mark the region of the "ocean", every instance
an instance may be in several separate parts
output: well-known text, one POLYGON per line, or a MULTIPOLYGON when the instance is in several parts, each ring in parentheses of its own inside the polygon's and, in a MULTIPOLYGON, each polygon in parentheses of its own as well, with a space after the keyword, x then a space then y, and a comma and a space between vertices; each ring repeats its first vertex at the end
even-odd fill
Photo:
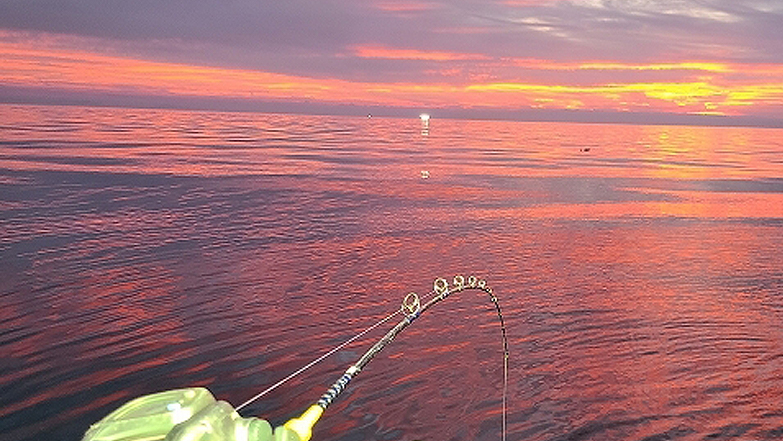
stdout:
MULTIPOLYGON (((442 119, 343 117, 158 110, 0 105, 0 437, 4 440, 79 440, 88 426, 133 397, 178 387, 203 386, 235 406, 394 311, 408 292, 427 294, 436 278, 478 276, 493 288, 503 312, 509 339, 508 440, 668 440, 779 439, 783 432, 783 130, 773 129, 446 120, 442 119)), ((465 290, 428 310, 370 363, 317 424, 313 440, 500 440, 503 358, 499 320, 487 295, 465 290)), ((279 425, 317 400, 329 385, 389 328, 383 326, 288 382, 242 411, 279 425)))

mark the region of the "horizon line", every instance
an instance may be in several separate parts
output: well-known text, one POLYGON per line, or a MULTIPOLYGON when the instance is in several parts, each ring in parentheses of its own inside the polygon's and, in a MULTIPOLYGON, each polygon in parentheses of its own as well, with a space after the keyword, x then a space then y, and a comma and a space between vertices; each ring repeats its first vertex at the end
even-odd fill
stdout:
POLYGON ((646 125, 710 127, 741 127, 775 129, 783 129, 783 118, 743 115, 712 115, 663 112, 649 112, 585 109, 556 109, 526 108, 510 109, 482 107, 475 108, 408 106, 387 106, 376 104, 357 104, 314 101, 270 101, 233 98, 115 94, 75 93, 69 90, 45 90, 34 88, 0 86, 0 105, 13 105, 83 107, 228 112, 366 117, 418 118, 421 113, 429 113, 433 119, 492 121, 585 123, 590 124, 646 125))

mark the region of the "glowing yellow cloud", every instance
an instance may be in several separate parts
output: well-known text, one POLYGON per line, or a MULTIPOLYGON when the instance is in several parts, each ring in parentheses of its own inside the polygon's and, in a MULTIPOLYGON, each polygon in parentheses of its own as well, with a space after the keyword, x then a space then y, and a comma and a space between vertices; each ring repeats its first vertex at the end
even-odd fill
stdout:
POLYGON ((650 63, 646 64, 632 63, 606 62, 597 61, 591 62, 555 62, 546 60, 534 59, 526 59, 512 58, 504 60, 510 64, 520 67, 545 70, 566 70, 570 71, 587 70, 628 71, 669 71, 673 70, 696 71, 701 71, 721 73, 725 73, 734 71, 731 67, 723 63, 693 62, 661 63, 650 63))
POLYGON ((719 72, 723 73, 733 71, 730 67, 725 64, 719 63, 693 62, 665 63, 641 64, 615 63, 597 62, 587 63, 578 64, 578 69, 609 70, 653 71, 668 70, 691 70, 696 71, 719 72))
MULTIPOLYGON (((546 98, 548 104, 568 103, 580 96, 591 96, 617 102, 621 100, 643 104, 639 99, 633 99, 634 94, 640 94, 647 98, 669 102, 681 107, 698 105, 707 111, 715 111, 719 108, 738 106, 750 106, 760 101, 776 104, 783 104, 783 84, 744 85, 738 86, 720 86, 704 82, 658 83, 637 83, 584 86, 549 85, 518 83, 501 83, 479 84, 468 86, 466 90, 474 92, 502 92, 524 94, 539 102, 546 98)), ((600 108, 610 107, 604 103, 596 106, 600 108)))
POLYGON ((719 87, 701 82, 693 82, 689 83, 646 83, 624 84, 613 85, 608 87, 619 89, 623 92, 640 92, 648 97, 673 102, 680 106, 702 102, 707 98, 714 98, 726 95, 726 90, 719 87))

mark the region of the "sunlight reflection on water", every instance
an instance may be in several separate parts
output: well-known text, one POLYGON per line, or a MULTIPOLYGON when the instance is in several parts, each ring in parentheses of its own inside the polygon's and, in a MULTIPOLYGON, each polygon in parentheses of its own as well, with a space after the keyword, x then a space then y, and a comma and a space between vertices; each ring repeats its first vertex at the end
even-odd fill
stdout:
MULTIPOLYGON (((775 438, 783 435, 783 330, 783 264, 783 133, 779 130, 430 120, 424 137, 419 119, 360 118, 21 106, 0 106, 0 289, 1 303, 0 433, 10 440, 34 440, 45 434, 66 440, 78 440, 88 425, 131 397, 171 388, 202 385, 236 405, 397 308, 407 291, 427 292, 433 278, 472 273, 486 278, 495 289, 507 318, 511 348, 509 440, 775 438)), ((406 331, 360 375, 316 429, 316 439, 499 439, 501 362, 499 328, 490 303, 482 296, 468 295, 442 303, 406 331)), ((309 405, 378 335, 346 349, 248 410, 278 423, 309 405)))

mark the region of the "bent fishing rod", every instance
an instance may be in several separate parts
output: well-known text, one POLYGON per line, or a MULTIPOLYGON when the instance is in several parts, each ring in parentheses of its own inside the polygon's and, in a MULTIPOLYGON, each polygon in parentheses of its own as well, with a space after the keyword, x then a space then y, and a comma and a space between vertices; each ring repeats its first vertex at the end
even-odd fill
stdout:
POLYGON ((472 276, 466 278, 459 275, 454 277, 452 286, 443 278, 435 279, 432 289, 423 300, 414 291, 406 295, 400 308, 371 326, 235 408, 225 401, 217 401, 207 389, 200 387, 167 391, 144 396, 130 401, 89 428, 81 441, 310 441, 313 428, 328 407, 377 354, 399 334, 429 308, 453 294, 466 290, 480 290, 488 294, 494 306, 500 322, 503 350, 503 374, 501 440, 506 441, 508 370, 509 352, 505 324, 497 297, 485 281, 472 276), (237 412, 271 391, 399 314, 403 314, 402 319, 342 374, 323 395, 300 416, 289 421, 273 430, 267 421, 253 417, 242 418, 237 412))

